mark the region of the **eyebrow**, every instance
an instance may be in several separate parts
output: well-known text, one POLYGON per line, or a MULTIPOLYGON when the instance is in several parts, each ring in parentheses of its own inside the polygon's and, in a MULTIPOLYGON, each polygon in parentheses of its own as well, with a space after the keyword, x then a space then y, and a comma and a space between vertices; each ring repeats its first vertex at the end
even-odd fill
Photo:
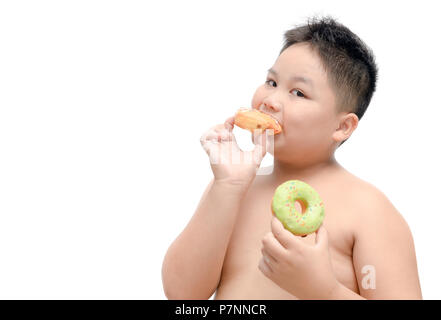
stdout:
MULTIPOLYGON (((308 78, 306 78, 302 76, 293 76, 288 80, 293 81, 302 82, 312 87, 314 87, 312 82, 313 81, 308 78)), ((273 74, 277 76, 278 75, 276 71, 271 68, 267 70, 269 71, 268 72, 273 74)))

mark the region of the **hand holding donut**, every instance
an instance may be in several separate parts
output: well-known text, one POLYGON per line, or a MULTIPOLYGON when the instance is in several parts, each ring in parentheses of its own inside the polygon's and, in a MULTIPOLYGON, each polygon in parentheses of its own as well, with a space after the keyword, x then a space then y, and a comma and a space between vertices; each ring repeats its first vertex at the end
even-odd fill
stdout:
POLYGON ((217 125, 211 128, 201 136, 200 143, 209 156, 211 167, 216 181, 223 181, 234 184, 247 186, 254 179, 261 162, 267 151, 266 140, 267 136, 266 131, 256 130, 252 133, 255 147, 252 151, 244 151, 240 149, 232 132, 235 121, 235 117, 230 117, 222 124, 217 125))
POLYGON ((322 224, 324 219, 324 204, 317 191, 305 182, 298 180, 288 180, 277 187, 271 202, 271 209, 273 216, 271 223, 271 230, 262 240, 262 256, 258 268, 266 276, 282 288, 301 299, 327 299, 331 297, 339 285, 332 269, 329 252, 328 235, 322 224), (310 245, 302 241, 298 236, 304 237, 315 232, 316 236, 314 245, 310 245), (301 212, 295 208, 296 201, 301 204, 301 212))
POLYGON ((337 279, 333 270, 329 253, 328 234, 322 225, 316 232, 316 239, 313 245, 304 242, 298 237, 294 235, 283 227, 282 223, 274 216, 271 222, 271 228, 272 232, 268 233, 262 240, 262 257, 259 263, 258 268, 266 277, 270 279, 280 287, 300 299, 331 299, 341 284, 337 279))

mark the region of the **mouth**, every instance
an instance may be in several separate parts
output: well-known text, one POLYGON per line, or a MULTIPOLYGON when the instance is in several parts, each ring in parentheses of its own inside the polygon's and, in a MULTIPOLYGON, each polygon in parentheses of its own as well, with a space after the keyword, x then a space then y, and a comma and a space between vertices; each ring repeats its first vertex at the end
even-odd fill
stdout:
MULTIPOLYGON (((280 126, 283 129, 282 122, 277 118, 271 114, 267 113, 268 112, 260 111, 263 113, 267 115, 277 122, 280 126)), ((283 132, 283 130, 281 131, 283 132)))

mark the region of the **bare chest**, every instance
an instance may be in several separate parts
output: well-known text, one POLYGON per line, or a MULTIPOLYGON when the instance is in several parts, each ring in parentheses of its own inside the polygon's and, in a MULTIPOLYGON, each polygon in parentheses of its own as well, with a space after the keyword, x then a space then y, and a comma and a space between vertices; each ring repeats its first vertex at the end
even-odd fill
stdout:
MULTIPOLYGON (((217 293, 216 299, 292 299, 296 298, 276 285, 259 271, 258 264, 261 257, 261 241, 265 234, 271 231, 270 224, 272 216, 270 207, 274 188, 253 188, 248 193, 243 202, 233 231, 225 258, 220 282, 217 293)), ((353 291, 358 293, 358 287, 352 260, 352 253, 353 239, 351 231, 351 221, 347 217, 351 214, 343 210, 348 210, 344 203, 336 199, 336 195, 323 189, 318 191, 325 203, 325 218, 324 222, 329 236, 329 247, 332 266, 338 280, 353 291)), ((315 241, 315 234, 311 234, 301 240, 312 245, 315 241)))

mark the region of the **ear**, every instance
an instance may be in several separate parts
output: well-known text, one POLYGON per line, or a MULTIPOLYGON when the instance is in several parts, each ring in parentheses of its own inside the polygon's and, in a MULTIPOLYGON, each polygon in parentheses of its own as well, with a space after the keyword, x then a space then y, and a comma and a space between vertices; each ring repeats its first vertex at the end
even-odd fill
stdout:
POLYGON ((333 134, 333 139, 337 142, 341 142, 348 139, 356 128, 357 128, 359 120, 357 115, 353 113, 344 113, 340 118, 338 124, 338 126, 333 134))

